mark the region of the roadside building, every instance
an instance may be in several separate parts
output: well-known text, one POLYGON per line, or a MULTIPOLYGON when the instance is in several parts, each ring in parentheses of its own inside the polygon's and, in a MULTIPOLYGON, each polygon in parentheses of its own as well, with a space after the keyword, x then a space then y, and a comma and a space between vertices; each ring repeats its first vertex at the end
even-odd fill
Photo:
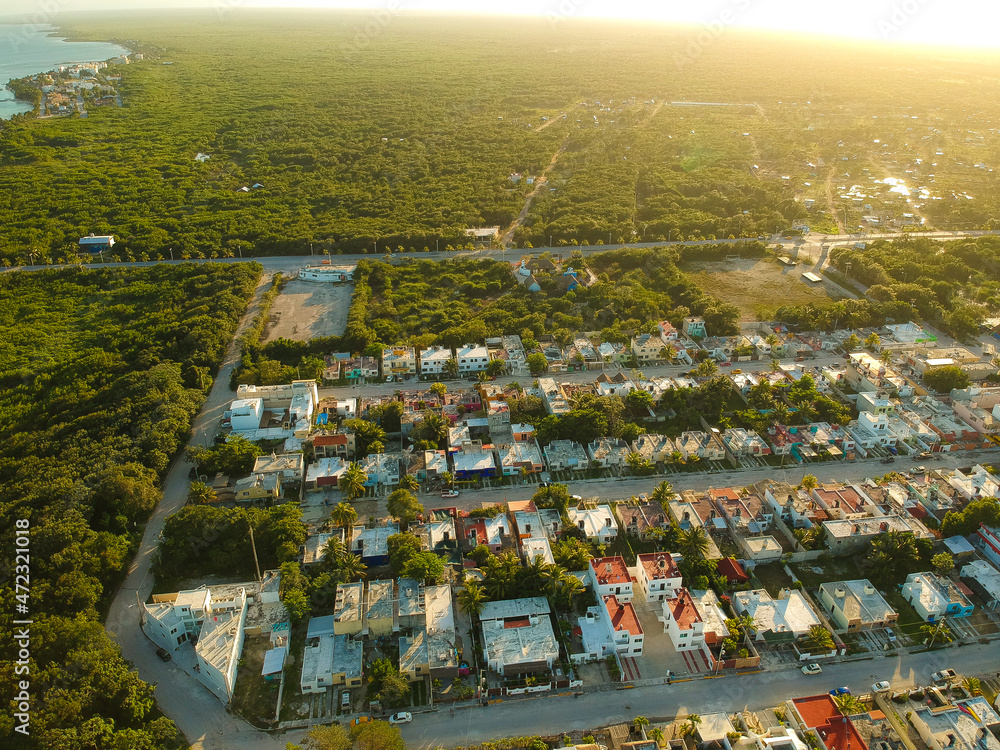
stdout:
POLYGON ((501 675, 507 676, 542 672, 550 669, 558 659, 559 649, 552 627, 548 601, 543 596, 519 599, 494 601, 484 603, 480 616, 483 641, 488 668, 501 675))
POLYGON ((840 630, 857 630, 889 627, 897 621, 898 614, 867 579, 822 583, 819 588, 818 599, 829 613, 832 621, 840 630))

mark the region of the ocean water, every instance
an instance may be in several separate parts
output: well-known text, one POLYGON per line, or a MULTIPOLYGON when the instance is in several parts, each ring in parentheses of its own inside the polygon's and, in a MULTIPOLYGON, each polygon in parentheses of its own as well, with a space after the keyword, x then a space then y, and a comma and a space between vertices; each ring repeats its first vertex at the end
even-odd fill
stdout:
POLYGON ((16 114, 29 111, 31 105, 15 100, 12 93, 4 87, 9 80, 51 70, 60 65, 81 62, 103 61, 127 53, 127 50, 115 44, 99 42, 71 42, 57 35, 55 27, 47 24, 0 24, 0 118, 8 118, 16 114))

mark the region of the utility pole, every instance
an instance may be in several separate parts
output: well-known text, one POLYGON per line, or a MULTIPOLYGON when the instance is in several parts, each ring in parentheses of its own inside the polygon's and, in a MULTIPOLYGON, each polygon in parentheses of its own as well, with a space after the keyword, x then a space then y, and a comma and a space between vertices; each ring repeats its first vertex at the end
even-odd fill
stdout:
POLYGON ((169 252, 171 260, 172 262, 174 259, 172 246, 170 249, 169 247, 169 252))
POLYGON ((254 559, 256 575, 256 580, 260 582, 261 577, 257 555, 252 525, 248 514, 247 518, 250 535, 250 538, 254 559))

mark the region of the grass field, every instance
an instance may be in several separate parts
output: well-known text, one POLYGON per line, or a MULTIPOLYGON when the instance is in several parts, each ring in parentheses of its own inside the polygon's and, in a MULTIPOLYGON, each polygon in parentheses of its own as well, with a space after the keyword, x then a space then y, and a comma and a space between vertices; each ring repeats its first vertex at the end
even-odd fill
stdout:
POLYGON ((847 294, 832 282, 827 281, 814 285, 801 280, 800 275, 808 268, 796 266, 788 269, 774 261, 765 259, 749 259, 706 263, 689 263, 682 266, 692 280, 706 292, 723 301, 737 306, 742 311, 742 321, 764 320, 771 319, 775 310, 781 305, 803 305, 811 303, 822 305, 836 300, 849 298, 847 294))

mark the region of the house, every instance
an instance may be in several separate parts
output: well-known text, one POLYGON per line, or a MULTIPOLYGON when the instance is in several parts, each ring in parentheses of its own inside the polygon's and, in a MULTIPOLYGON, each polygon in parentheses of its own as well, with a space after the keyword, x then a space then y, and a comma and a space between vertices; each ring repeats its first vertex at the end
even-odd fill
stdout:
POLYGON ((486 370, 489 363, 489 356, 487 348, 481 345, 466 344, 456 350, 456 356, 459 374, 466 374, 478 372, 486 370))
POLYGON ((595 508, 568 508, 570 523, 577 526, 590 541, 595 541, 602 544, 609 544, 618 534, 618 525, 609 505, 600 505, 595 508))
POLYGON ((523 471, 529 474, 542 472, 544 468, 542 453, 537 444, 534 440, 526 440, 520 441, 515 441, 497 446, 496 451, 503 476, 517 476, 523 471))
POLYGON ((368 582, 367 587, 362 632, 372 637, 380 637, 389 636, 399 630, 394 589, 394 582, 390 580, 377 580, 368 582))
POLYGON ((976 545, 982 552, 986 559, 995 565, 1000 567, 1000 529, 988 526, 981 523, 973 540, 976 545))
POLYGON ((606 595, 615 595, 619 601, 626 602, 631 601, 633 594, 633 580, 624 559, 618 555, 613 557, 595 558, 591 559, 588 569, 588 576, 595 595, 599 599, 606 595))
POLYGON ((726 430, 722 437, 728 456, 732 460, 737 461, 741 458, 749 456, 763 456, 771 454, 771 449, 765 441, 754 432, 739 428, 731 428, 726 430))
POLYGON ((533 273, 546 273, 550 274, 555 272, 558 267, 553 261, 545 257, 534 258, 534 257, 525 262, 522 261, 523 266, 533 273))
POLYGON ((363 642, 346 635, 335 635, 333 616, 314 617, 309 620, 305 645, 302 658, 302 666, 300 678, 300 690, 304 693, 323 693, 333 686, 343 685, 348 688, 360 687, 362 683, 363 642))
POLYGON ((979 596, 985 608, 992 611, 1000 610, 1000 572, 988 563, 981 560, 975 560, 968 563, 961 568, 960 575, 961 581, 979 596))
POLYGON ((487 243, 491 242, 499 237, 500 226, 487 227, 468 228, 464 230, 464 235, 476 242, 483 242, 487 243))
POLYGON ((886 414, 873 414, 869 412, 860 412, 857 420, 853 420, 848 426, 847 430, 854 441, 859 451, 863 456, 867 456, 869 451, 876 447, 894 448, 897 442, 897 437, 889 428, 890 421, 886 414))
POLYGON ((866 578, 848 581, 828 582, 820 585, 817 598, 830 614, 832 621, 840 630, 857 630, 889 627, 897 620, 898 614, 866 578))
POLYGON ((472 549, 480 545, 486 545, 493 553, 499 553, 503 546, 512 538, 512 531, 509 518, 506 513, 500 512, 493 516, 475 518, 464 515, 460 520, 461 532, 468 548, 472 549))
POLYGON ((538 389, 541 393, 541 397, 546 409, 549 414, 561 415, 566 413, 571 410, 569 404, 566 399, 561 387, 557 385, 554 379, 550 378, 540 378, 538 381, 538 389))
POLYGON ((586 470, 589 466, 589 457, 583 446, 571 440, 553 440, 542 450, 550 472, 565 470, 586 470))
POLYGON ((603 363, 621 365, 628 363, 632 356, 631 348, 619 342, 604 342, 598 346, 598 355, 603 363))
POLYGON ((647 539, 650 531, 654 529, 667 529, 670 525, 665 511, 660 503, 655 501, 635 505, 618 505, 616 509, 624 533, 643 539, 647 539))
POLYGON ((643 434, 638 437, 633 444, 633 450, 645 459, 652 463, 666 463, 672 460, 676 448, 672 440, 665 435, 653 434, 643 434))
POLYGON ((337 487, 340 478, 348 469, 350 464, 341 457, 331 457, 327 458, 319 458, 308 467, 306 474, 306 489, 318 489, 324 487, 337 487))
POLYGON ((682 453, 685 461, 689 461, 693 457, 708 461, 722 461, 726 456, 726 449, 718 434, 698 431, 687 431, 682 433, 680 437, 676 439, 677 450, 682 453))
POLYGON ((593 661, 613 655, 624 657, 641 656, 644 642, 644 633, 635 610, 630 602, 624 602, 614 595, 610 594, 598 598, 598 604, 588 608, 584 616, 578 618, 578 627, 580 631, 583 651, 570 657, 576 662, 593 661))
POLYGON ((673 597, 662 600, 660 618, 664 624, 664 632, 668 634, 672 644, 676 650, 705 649, 704 622, 690 593, 686 588, 680 588, 673 597))
POLYGON ((282 497, 282 488, 280 475, 276 473, 263 475, 253 475, 237 480, 233 486, 234 499, 239 503, 273 502, 282 497))
MULTIPOLYGON (((354 273, 357 265, 351 264, 349 265, 328 265, 312 266, 301 268, 298 273, 297 278, 301 280, 338 283, 349 282, 354 280, 354 273)), ((264 187, 258 183, 252 187, 256 188, 264 187)))
POLYGON ((619 371, 612 375, 602 372, 594 381, 597 391, 597 395, 604 397, 611 396, 617 396, 624 397, 634 390, 636 386, 625 374, 619 371))
POLYGON ((453 352, 450 347, 432 346, 420 351, 420 375, 425 376, 445 374, 447 372, 446 365, 449 360, 453 359, 453 352))
POLYGON ((817 488, 812 491, 812 496, 818 503, 833 519, 852 520, 866 517, 876 510, 875 505, 861 487, 854 485, 835 488, 817 488))
POLYGON ((257 457, 252 471, 252 475, 259 475, 278 474, 282 484, 301 482, 304 476, 305 460, 303 453, 289 453, 277 454, 272 454, 257 457))
POLYGON ((912 605, 921 618, 931 623, 947 618, 965 617, 972 613, 974 607, 964 590, 965 586, 929 572, 909 574, 901 588, 902 597, 912 605))
POLYGON ((712 589, 702 590, 692 590, 688 590, 703 623, 702 630, 706 645, 711 646, 722 643, 726 638, 730 637, 730 632, 725 622, 727 618, 721 607, 719 598, 712 589))
POLYGON ((336 529, 330 532, 324 532, 311 534, 307 536, 303 549, 303 558, 302 562, 303 566, 308 567, 323 560, 328 545, 333 541, 338 541, 343 544, 345 537, 345 529, 336 529))
POLYGON ((630 452, 628 444, 623 440, 616 438, 599 437, 589 444, 587 450, 592 462, 599 464, 602 468, 621 467, 625 466, 627 457, 630 452))
POLYGON ((415 350, 411 347, 397 346, 382 349, 382 376, 406 376, 415 375, 417 371, 415 350))
POLYGON ((454 509, 447 510, 431 510, 425 512, 421 523, 411 525, 409 530, 421 540, 421 549, 447 557, 451 555, 458 550, 458 539, 455 521, 453 515, 454 509))
POLYGON ((849 717, 844 717, 830 694, 824 693, 820 695, 789 700, 785 704, 785 716, 791 727, 807 737, 815 737, 819 750, 868 750, 868 746, 849 717))
POLYGON ((432 679, 453 679, 459 675, 459 666, 455 625, 450 586, 427 586, 422 595, 426 604, 423 623, 412 627, 412 631, 399 638, 400 668, 413 682, 422 679, 427 675, 432 679))
POLYGON ((745 571, 741 564, 733 557, 721 558, 717 563, 717 571, 726 578, 727 582, 731 584, 741 584, 749 581, 749 576, 745 571))
POLYGON ((668 359, 667 347, 659 337, 651 334, 641 334, 640 336, 631 338, 631 351, 639 365, 649 364, 653 362, 661 362, 668 359))
POLYGON ((907 714, 909 720, 926 746, 931 750, 1000 750, 1000 742, 995 735, 1000 718, 987 700, 980 695, 970 699, 954 701, 952 705, 938 707, 922 706, 907 714))
POLYGON ((359 555, 364 563, 369 567, 378 567, 388 564, 388 538, 400 532, 398 524, 390 522, 370 528, 355 526, 353 530, 353 539, 350 546, 350 552, 359 555))
POLYGON ((895 531, 906 534, 913 534, 914 530, 903 517, 892 515, 880 515, 872 517, 860 518, 853 520, 831 520, 822 522, 822 526, 825 531, 827 545, 834 555, 843 555, 863 550, 873 538, 889 531, 895 531))
POLYGON ((674 597, 679 589, 683 586, 681 574, 671 554, 667 552, 641 553, 637 555, 635 580, 637 592, 648 602, 655 602, 674 597))
POLYGON ((754 590, 733 592, 732 603, 737 614, 746 614, 754 619, 755 640, 772 643, 789 642, 808 633, 810 628, 822 624, 801 591, 783 589, 780 593, 778 599, 773 599, 765 589, 754 590))
POLYGON ((364 606, 364 585, 361 581, 354 583, 341 583, 337 585, 334 610, 334 634, 356 636, 362 633, 364 606))
POLYGON ((751 494, 742 497, 731 488, 726 488, 719 490, 710 489, 708 494, 719 510, 731 530, 737 533, 756 535, 766 532, 770 527, 773 520, 773 511, 758 494, 751 494))
POLYGON ((365 487, 390 487, 399 483, 401 467, 403 457, 401 453, 385 453, 369 454, 359 461, 357 465, 366 476, 365 487))
POLYGON ((531 674, 550 670, 559 657, 559 647, 553 631, 548 602, 544 597, 484 602, 480 616, 484 648, 488 668, 501 675, 531 674))
POLYGON ((310 436, 308 442, 312 444, 314 457, 317 459, 329 457, 337 457, 348 460, 354 457, 356 438, 355 433, 346 430, 333 432, 323 431, 310 436))
POLYGON ((491 446, 484 446, 481 440, 463 440, 457 450, 453 450, 451 455, 455 478, 461 480, 491 477, 497 475, 496 460, 491 446))
POLYGON ((707 336, 705 320, 700 317, 692 316, 684 318, 682 325, 682 329, 684 333, 693 338, 703 338, 707 336))
POLYGON ((232 402, 228 411, 232 430, 237 433, 254 431, 260 428, 264 416, 263 399, 257 398, 250 399, 237 399, 232 402))
POLYGON ((93 253, 98 253, 109 249, 115 245, 115 237, 112 235, 99 235, 90 234, 80 238, 78 244, 81 249, 93 253))

